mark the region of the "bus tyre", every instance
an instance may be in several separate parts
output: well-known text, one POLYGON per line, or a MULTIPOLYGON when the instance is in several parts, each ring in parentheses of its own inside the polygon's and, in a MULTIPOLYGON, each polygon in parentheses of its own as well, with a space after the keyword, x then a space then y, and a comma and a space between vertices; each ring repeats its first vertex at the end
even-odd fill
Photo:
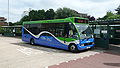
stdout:
POLYGON ((69 47, 69 51, 73 52, 74 53, 78 52, 79 51, 76 45, 74 44, 70 44, 69 47))
POLYGON ((31 45, 34 45, 34 39, 31 39, 30 42, 31 45))

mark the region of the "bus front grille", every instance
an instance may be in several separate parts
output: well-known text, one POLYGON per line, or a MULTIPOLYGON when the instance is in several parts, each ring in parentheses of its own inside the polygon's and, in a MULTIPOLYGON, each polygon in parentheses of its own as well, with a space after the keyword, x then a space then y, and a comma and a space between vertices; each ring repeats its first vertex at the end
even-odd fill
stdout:
POLYGON ((88 43, 85 43, 84 46, 91 45, 94 43, 92 42, 88 43))

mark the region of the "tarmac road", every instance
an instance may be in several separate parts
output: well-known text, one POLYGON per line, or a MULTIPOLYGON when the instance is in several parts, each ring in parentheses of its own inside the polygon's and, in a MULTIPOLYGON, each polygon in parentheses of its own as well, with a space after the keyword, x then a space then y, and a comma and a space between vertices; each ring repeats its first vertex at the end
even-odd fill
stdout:
POLYGON ((99 54, 103 52, 104 51, 96 50, 92 50, 86 51, 79 53, 73 53, 66 51, 53 48, 46 47, 35 45, 31 45, 21 41, 21 39, 19 38, 8 37, 4 37, 0 36, 0 68, 47 68, 49 66, 57 64, 64 62, 70 61, 71 60, 75 60, 79 58, 90 57, 88 56, 99 54))

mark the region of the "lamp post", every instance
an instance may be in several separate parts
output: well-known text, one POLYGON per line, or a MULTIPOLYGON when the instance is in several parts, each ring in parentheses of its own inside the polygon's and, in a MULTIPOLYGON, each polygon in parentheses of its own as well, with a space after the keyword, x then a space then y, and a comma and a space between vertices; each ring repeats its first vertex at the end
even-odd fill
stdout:
POLYGON ((8 21, 7 19, 8 23, 8 27, 9 25, 9 0, 8 1, 8 21))

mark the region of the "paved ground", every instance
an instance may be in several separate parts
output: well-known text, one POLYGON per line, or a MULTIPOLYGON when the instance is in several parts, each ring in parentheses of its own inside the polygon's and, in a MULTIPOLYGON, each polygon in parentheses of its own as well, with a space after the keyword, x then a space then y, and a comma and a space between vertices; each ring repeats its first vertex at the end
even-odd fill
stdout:
POLYGON ((103 51, 98 50, 94 50, 86 51, 79 53, 72 53, 62 50, 55 49, 46 47, 38 46, 33 46, 25 43, 20 40, 22 39, 17 38, 5 37, 1 37, 0 35, 0 68, 45 68, 45 67, 57 64, 64 62, 70 61, 71 60, 75 60, 80 58, 89 57, 89 56, 99 54, 103 52, 103 51))
POLYGON ((120 55, 115 55, 107 53, 103 53, 89 57, 86 57, 82 59, 80 58, 76 60, 74 60, 67 62, 60 63, 59 65, 54 65, 47 67, 50 68, 120 68, 120 55))
POLYGON ((111 45, 110 48, 110 50, 108 50, 103 53, 98 54, 93 56, 88 57, 80 58, 76 60, 72 60, 68 62, 64 62, 57 65, 53 65, 48 67, 49 68, 120 68, 120 45, 111 45))

